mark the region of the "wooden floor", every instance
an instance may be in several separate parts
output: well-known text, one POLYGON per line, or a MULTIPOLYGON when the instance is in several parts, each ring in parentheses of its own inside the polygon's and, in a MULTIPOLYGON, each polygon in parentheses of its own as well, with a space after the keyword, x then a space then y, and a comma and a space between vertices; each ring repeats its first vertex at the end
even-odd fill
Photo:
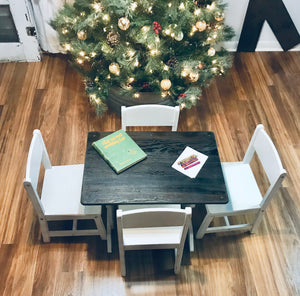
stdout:
MULTIPOLYGON (((167 258, 170 254, 159 252, 130 252, 127 257, 128 278, 124 279, 120 275, 117 244, 114 232, 113 254, 107 254, 105 242, 93 237, 54 239, 48 244, 42 243, 38 221, 22 185, 28 151, 33 129, 39 128, 43 134, 53 165, 83 163, 84 159, 87 131, 114 131, 120 128, 120 117, 109 112, 103 118, 97 118, 88 102, 81 79, 62 57, 44 56, 42 63, 12 63, 0 64, 0 258, 0 295, 69 295, 214 295, 300 295, 300 98, 300 52, 237 53, 231 72, 225 77, 221 77, 207 88, 197 106, 189 110, 181 110, 178 131, 213 131, 216 136, 222 161, 241 160, 256 125, 262 123, 276 145, 288 174, 278 194, 269 207, 256 235, 207 235, 201 240, 195 240, 195 251, 182 267, 180 275, 175 276, 172 271, 172 261, 167 258)), ((199 220, 200 211, 196 210, 194 219, 199 220)))

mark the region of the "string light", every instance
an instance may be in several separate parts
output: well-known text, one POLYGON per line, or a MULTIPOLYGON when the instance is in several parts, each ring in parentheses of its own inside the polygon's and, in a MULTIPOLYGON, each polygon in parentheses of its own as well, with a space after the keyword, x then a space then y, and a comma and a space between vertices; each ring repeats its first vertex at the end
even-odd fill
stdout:
POLYGON ((84 57, 85 56, 85 52, 84 51, 80 51, 79 54, 80 56, 84 57))
POLYGON ((92 5, 93 9, 97 12, 101 12, 103 8, 101 4, 99 3, 93 3, 92 5))
POLYGON ((196 100, 196 96, 195 95, 191 95, 190 100, 191 102, 195 102, 196 100))
POLYGON ((150 55, 154 56, 158 54, 160 52, 156 49, 152 49, 150 52, 150 55))
POLYGON ((183 2, 179 5, 179 9, 182 10, 186 9, 185 8, 185 6, 183 2))
POLYGON ((110 16, 108 14, 104 14, 102 18, 104 22, 105 20, 107 23, 110 19, 110 16))
POLYGON ((64 34, 64 35, 68 33, 68 29, 67 28, 63 28, 62 30, 62 34, 64 34))
POLYGON ((132 78, 131 76, 128 80, 128 83, 132 83, 134 80, 133 76, 132 78))
POLYGON ((78 58, 77 59, 77 63, 79 64, 83 64, 84 62, 82 59, 78 58))
POLYGON ((201 14, 201 10, 200 9, 196 9, 194 12, 195 17, 196 16, 199 16, 201 14))
POLYGON ((128 50, 128 52, 127 53, 130 58, 131 58, 135 55, 135 51, 133 50, 128 50))
POLYGON ((140 94, 139 93, 135 93, 134 96, 135 98, 139 98, 140 96, 140 94))
POLYGON ((163 70, 168 71, 169 69, 170 68, 166 65, 164 65, 163 70))
POLYGON ((209 10, 213 10, 215 7, 215 2, 212 2, 211 5, 207 5, 207 9, 209 10))
POLYGON ((66 51, 70 51, 72 47, 71 46, 70 44, 64 44, 63 46, 66 51))
POLYGON ((172 5, 171 1, 169 4, 168 2, 168 7, 171 7, 172 5))
POLYGON ((95 52, 91 52, 90 55, 92 57, 94 57, 98 54, 95 52))
POLYGON ((133 2, 131 5, 131 10, 134 11, 137 7, 138 3, 137 5, 137 2, 133 2))

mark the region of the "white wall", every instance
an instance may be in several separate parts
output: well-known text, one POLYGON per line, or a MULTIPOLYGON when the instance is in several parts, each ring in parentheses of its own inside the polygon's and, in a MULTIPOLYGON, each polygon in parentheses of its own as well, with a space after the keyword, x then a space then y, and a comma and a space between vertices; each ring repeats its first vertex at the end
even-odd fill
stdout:
MULTIPOLYGON (((235 30, 236 36, 230 41, 224 44, 225 48, 231 51, 236 51, 243 24, 247 9, 249 0, 224 0, 223 2, 228 4, 228 7, 226 8, 225 23, 230 26, 235 30)), ((267 22, 265 22, 263 26, 259 40, 255 51, 283 51, 280 45, 272 31, 267 22)), ((300 0, 283 0, 283 4, 284 3, 299 33, 300 31, 300 0)), ((300 44, 290 50, 300 50, 300 44)))

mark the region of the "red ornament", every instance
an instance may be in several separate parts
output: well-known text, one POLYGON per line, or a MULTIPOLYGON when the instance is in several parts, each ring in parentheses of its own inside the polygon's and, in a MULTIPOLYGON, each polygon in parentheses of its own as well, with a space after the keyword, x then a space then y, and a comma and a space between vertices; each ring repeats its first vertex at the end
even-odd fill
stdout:
POLYGON ((159 23, 155 21, 153 22, 153 26, 154 24, 153 29, 156 34, 159 34, 159 32, 161 29, 161 27, 159 23))
POLYGON ((186 93, 182 93, 177 97, 180 98, 185 98, 186 97, 186 93))

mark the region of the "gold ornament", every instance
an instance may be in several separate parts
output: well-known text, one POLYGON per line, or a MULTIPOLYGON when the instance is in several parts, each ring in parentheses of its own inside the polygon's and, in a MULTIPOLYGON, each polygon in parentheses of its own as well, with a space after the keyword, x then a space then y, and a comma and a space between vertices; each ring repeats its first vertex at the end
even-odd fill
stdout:
POLYGON ((208 54, 210 56, 214 56, 215 54, 215 50, 212 46, 210 49, 209 47, 208 54))
POLYGON ((191 82, 196 82, 199 78, 199 74, 196 72, 193 72, 189 73, 189 78, 191 82))
POLYGON ((165 90, 166 90, 170 89, 171 85, 171 81, 168 79, 163 79, 161 82, 161 88, 165 90))
POLYGON ((207 26, 206 22, 204 20, 202 21, 198 21, 195 25, 195 26, 198 30, 198 31, 202 32, 202 31, 206 30, 206 26, 207 26))
POLYGON ((224 13, 222 12, 216 12, 214 15, 215 19, 218 21, 222 21, 224 18, 224 13))
POLYGON ((183 39, 184 35, 182 31, 179 32, 179 33, 175 35, 175 40, 180 41, 183 39))
POLYGON ((118 25, 121 30, 125 31, 129 28, 130 24, 130 22, 128 18, 127 17, 123 17, 118 20, 118 25))
POLYGON ((118 63, 111 63, 109 66, 109 71, 113 74, 119 76, 120 72, 120 68, 118 63))
POLYGON ((82 40, 86 40, 87 36, 87 35, 86 31, 82 30, 80 31, 78 31, 77 34, 78 39, 82 40))

